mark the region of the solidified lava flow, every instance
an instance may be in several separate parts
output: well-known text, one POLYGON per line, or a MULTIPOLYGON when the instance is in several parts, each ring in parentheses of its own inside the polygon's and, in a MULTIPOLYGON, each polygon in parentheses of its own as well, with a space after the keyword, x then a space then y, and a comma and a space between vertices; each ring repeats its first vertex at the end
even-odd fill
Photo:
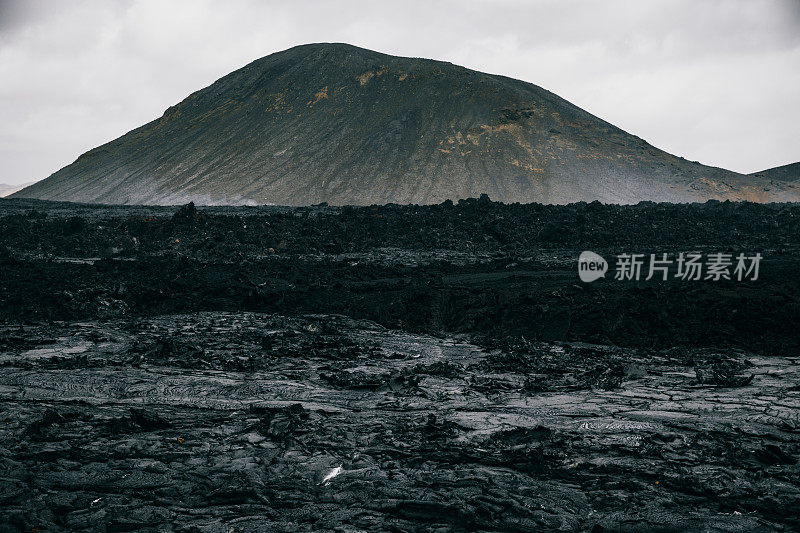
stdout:
POLYGON ((6 530, 198 531, 794 531, 800 528, 800 354, 799 205, 738 203, 605 205, 503 205, 484 199, 429 206, 200 208, 98 206, 0 199, 0 522, 6 530), (614 257, 622 253, 675 254, 683 252, 763 255, 756 280, 614 280, 614 257), (577 257, 587 249, 611 261, 607 277, 585 284, 578 278, 577 257))

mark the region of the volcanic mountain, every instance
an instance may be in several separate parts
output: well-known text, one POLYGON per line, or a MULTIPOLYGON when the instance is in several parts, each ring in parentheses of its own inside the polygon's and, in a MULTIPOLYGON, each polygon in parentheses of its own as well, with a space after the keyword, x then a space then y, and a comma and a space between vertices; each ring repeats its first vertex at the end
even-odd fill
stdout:
POLYGON ((796 182, 800 181, 800 162, 796 162, 789 164, 772 168, 751 174, 751 176, 772 180, 779 180, 791 182, 792 181, 796 182))
POLYGON ((300 46, 256 60, 166 110, 163 116, 79 157, 75 162, 13 196, 44 199, 119 204, 174 204, 192 201, 203 204, 314 204, 433 203, 488 194, 492 199, 508 202, 568 203, 581 200, 626 203, 643 200, 685 202, 712 198, 762 201, 797 200, 800 195, 798 184, 743 175, 681 159, 660 150, 531 83, 475 71, 440 61, 396 57, 343 44, 313 44, 300 46))

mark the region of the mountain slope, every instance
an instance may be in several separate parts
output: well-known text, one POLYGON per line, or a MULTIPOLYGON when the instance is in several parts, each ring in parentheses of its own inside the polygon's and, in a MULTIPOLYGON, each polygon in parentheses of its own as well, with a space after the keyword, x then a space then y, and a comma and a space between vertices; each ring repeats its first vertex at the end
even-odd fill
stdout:
POLYGON ((242 203, 311 204, 432 203, 487 194, 493 199, 509 202, 565 203, 582 200, 627 203, 648 200, 680 202, 722 198, 762 201, 798 199, 796 188, 683 160, 658 149, 535 85, 501 76, 481 73, 439 61, 395 57, 343 44, 317 44, 300 46, 259 59, 193 94, 153 121, 87 153, 48 178, 15 194, 19 197, 90 202, 172 204, 190 201, 207 204, 242 203))
POLYGON ((24 184, 16 185, 4 184, 0 184, 0 197, 5 197, 32 184, 30 182, 24 184))
POLYGON ((794 181, 795 182, 800 181, 800 162, 797 162, 754 173, 749 175, 759 178, 774 180, 778 180, 790 182, 794 181))

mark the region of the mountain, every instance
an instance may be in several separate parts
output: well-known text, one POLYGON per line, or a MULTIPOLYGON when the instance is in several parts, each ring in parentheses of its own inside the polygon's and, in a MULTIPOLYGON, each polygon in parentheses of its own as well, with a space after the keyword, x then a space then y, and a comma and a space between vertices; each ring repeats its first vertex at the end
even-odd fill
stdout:
POLYGON ((32 184, 32 182, 18 185, 0 184, 0 197, 4 197, 9 195, 26 187, 32 184))
POLYGON ((797 200, 797 186, 701 165, 666 153, 533 84, 433 60, 396 57, 343 44, 314 44, 295 47, 254 61, 166 110, 163 116, 79 157, 75 162, 13 196, 72 201, 132 204, 178 204, 191 200, 203 204, 312 204, 433 203, 488 194, 492 199, 508 202, 568 203, 581 200, 626 203, 644 200, 683 202, 713 198, 760 201, 797 200))
POLYGON ((772 180, 778 180, 792 182, 792 181, 796 182, 800 181, 800 162, 797 162, 754 173, 749 175, 754 177, 772 180))

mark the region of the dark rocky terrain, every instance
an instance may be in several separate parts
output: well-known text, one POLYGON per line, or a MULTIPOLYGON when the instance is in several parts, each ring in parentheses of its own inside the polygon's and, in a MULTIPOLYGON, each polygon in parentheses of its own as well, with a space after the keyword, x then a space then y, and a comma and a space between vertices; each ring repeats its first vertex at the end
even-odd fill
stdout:
POLYGON ((18 197, 115 204, 253 204, 308 205, 327 201, 331 205, 428 204, 486 194, 503 202, 563 203, 598 200, 610 203, 633 203, 644 200, 680 202, 703 201, 709 198, 758 201, 797 201, 800 197, 798 183, 756 176, 747 176, 685 160, 658 149, 531 83, 473 71, 441 61, 396 57, 342 44, 304 45, 267 56, 233 72, 168 109, 162 117, 86 153, 50 177, 14 194, 18 197))
POLYGON ((800 354, 799 205, 716 202, 688 205, 502 205, 485 199, 430 206, 312 207, 109 207, 13 199, 0 201, 0 520, 8 531, 749 531, 796 531, 800 526, 800 354), (578 281, 575 259, 585 249, 610 259, 622 252, 760 252, 764 258, 757 281, 578 281))

